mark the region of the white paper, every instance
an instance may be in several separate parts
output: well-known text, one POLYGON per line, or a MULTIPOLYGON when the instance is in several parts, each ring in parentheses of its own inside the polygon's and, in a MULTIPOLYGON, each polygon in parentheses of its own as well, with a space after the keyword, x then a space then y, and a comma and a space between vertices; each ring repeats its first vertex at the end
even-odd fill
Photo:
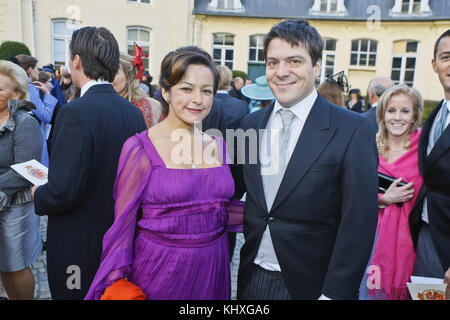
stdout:
POLYGON ((437 278, 421 277, 415 276, 411 276, 411 283, 416 284, 443 284, 445 280, 437 278))
POLYGON ((36 160, 34 159, 29 161, 13 165, 11 165, 12 170, 13 169, 34 185, 39 186, 48 183, 48 168, 41 164, 36 160))

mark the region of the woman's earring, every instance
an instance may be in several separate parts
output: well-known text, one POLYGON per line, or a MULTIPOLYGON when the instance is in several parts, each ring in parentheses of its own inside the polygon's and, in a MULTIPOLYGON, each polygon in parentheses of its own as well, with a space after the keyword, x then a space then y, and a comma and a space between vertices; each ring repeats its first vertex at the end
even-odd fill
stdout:
POLYGON ((410 122, 413 124, 416 122, 413 120, 410 122))

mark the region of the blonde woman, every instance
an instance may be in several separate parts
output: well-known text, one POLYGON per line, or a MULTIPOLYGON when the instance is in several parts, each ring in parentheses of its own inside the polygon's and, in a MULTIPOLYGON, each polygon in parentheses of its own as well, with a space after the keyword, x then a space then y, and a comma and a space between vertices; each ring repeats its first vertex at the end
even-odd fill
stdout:
POLYGON ((161 104, 156 100, 152 98, 141 88, 140 84, 139 65, 136 65, 135 58, 125 53, 120 53, 120 66, 118 71, 112 84, 116 92, 129 101, 136 105, 141 110, 148 128, 149 128, 163 120, 165 117, 162 112, 161 104))
POLYGON ((43 139, 37 120, 27 113, 36 107, 29 102, 24 100, 28 98, 28 78, 26 73, 20 66, 8 61, 0 61, 0 199, 0 276, 10 299, 23 299, 30 300, 34 298, 34 279, 30 266, 38 257, 42 249, 42 243, 39 228, 39 217, 35 214, 31 191, 32 184, 21 176, 10 167, 11 165, 28 161, 34 159, 40 160, 43 146, 43 139))
POLYGON ((396 179, 386 191, 378 195, 379 213, 377 231, 374 247, 368 270, 369 273, 376 271, 376 275, 380 281, 380 287, 370 284, 366 273, 360 288, 360 299, 372 299, 370 298, 393 300, 410 299, 406 284, 409 280, 413 270, 415 259, 415 253, 409 225, 409 217, 414 203, 423 181, 419 171, 418 158, 418 148, 421 131, 419 129, 423 113, 423 99, 418 91, 405 85, 397 85, 386 90, 380 99, 377 109, 377 118, 379 129, 377 136, 377 145, 379 153, 379 172, 392 177, 396 179), (408 184, 402 186, 398 185, 402 180, 408 184))

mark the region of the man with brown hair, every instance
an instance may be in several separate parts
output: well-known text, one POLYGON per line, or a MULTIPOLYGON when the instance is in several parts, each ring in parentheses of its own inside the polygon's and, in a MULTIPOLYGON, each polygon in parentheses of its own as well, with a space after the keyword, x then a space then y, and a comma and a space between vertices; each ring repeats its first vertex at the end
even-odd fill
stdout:
POLYGON ((35 209, 37 214, 48 215, 47 250, 48 281, 53 299, 84 299, 100 263, 103 236, 114 220, 114 209, 113 188, 117 172, 117 167, 123 144, 129 137, 146 129, 144 118, 138 108, 118 95, 111 85, 119 67, 119 48, 116 40, 109 30, 104 28, 86 27, 73 32, 70 48, 70 67, 74 84, 81 89, 81 96, 61 108, 56 119, 48 177, 48 183, 37 188, 34 195, 35 209))

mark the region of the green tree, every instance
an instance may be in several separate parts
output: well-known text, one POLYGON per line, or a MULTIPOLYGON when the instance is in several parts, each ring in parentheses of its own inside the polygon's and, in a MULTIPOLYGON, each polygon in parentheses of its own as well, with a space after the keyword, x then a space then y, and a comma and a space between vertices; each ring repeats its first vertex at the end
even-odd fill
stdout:
POLYGON ((233 78, 240 77, 245 81, 248 77, 247 73, 243 71, 237 70, 233 70, 232 72, 232 76, 233 78))
POLYGON ((7 60, 11 58, 20 54, 31 55, 30 51, 26 45, 22 43, 13 41, 5 41, 7 42, 3 42, 0 46, 0 60, 7 60))

